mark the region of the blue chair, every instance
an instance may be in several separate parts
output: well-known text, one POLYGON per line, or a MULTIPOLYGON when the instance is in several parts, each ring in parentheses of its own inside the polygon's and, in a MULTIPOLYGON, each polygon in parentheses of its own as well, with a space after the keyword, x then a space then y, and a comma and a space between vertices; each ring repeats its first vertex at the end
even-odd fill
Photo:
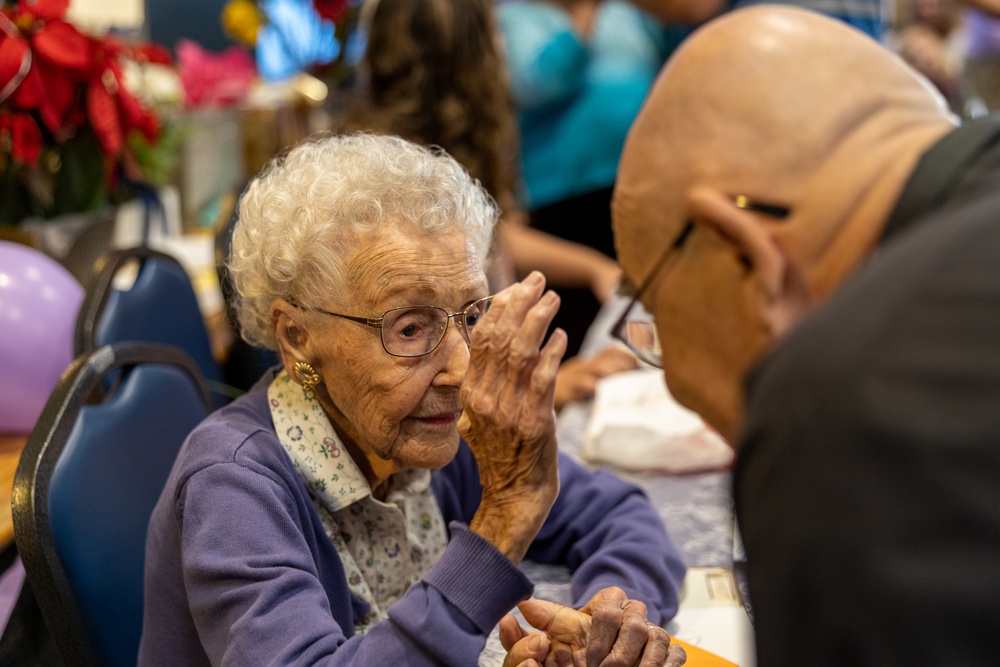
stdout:
POLYGON ((220 366, 213 356, 208 335, 189 276, 178 260, 169 255, 144 246, 110 252, 97 270, 88 288, 77 320, 74 340, 75 354, 80 355, 105 345, 132 340, 162 343, 180 347, 197 363, 213 397, 213 406, 220 407, 242 392, 224 383, 220 366), (138 263, 138 272, 131 287, 126 290, 115 288, 114 281, 121 270, 132 262, 138 263))
POLYGON ((61 658, 68 665, 136 665, 143 613, 143 574, 147 523, 186 435, 211 411, 211 401, 196 364, 179 349, 169 346, 133 342, 103 347, 74 361, 60 380, 28 440, 15 476, 12 505, 16 544, 25 568, 26 578, 61 658), (117 381, 109 393, 106 385, 109 377, 117 381))

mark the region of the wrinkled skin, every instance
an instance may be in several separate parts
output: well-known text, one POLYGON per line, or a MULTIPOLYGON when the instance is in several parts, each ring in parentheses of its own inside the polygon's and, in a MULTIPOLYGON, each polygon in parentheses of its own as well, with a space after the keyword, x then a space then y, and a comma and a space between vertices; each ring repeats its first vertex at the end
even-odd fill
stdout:
POLYGON ((641 602, 629 599, 620 588, 611 587, 598 592, 585 606, 578 610, 542 600, 529 599, 518 606, 524 618, 541 633, 526 632, 510 614, 502 620, 500 628, 501 643, 509 651, 503 667, 679 667, 687 660, 683 648, 671 644, 669 634, 658 626, 647 621, 645 607, 641 602))

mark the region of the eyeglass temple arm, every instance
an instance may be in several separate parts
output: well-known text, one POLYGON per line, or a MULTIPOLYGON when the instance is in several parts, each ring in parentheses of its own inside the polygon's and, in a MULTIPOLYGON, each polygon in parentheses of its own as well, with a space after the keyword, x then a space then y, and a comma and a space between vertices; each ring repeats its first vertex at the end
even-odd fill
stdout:
POLYGON ((373 328, 377 328, 381 329, 383 325, 383 318, 367 318, 337 313, 318 308, 312 308, 303 306, 292 299, 288 298, 287 301, 293 306, 302 310, 319 313, 348 320, 362 324, 373 328))

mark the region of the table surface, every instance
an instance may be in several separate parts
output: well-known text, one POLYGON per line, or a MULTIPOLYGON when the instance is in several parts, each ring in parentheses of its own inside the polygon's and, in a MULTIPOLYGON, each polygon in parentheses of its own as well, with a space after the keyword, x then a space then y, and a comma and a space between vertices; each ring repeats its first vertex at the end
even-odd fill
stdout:
POLYGON ((0 553, 13 542, 14 536, 11 503, 14 477, 20 457, 28 438, 27 434, 0 434, 0 553))

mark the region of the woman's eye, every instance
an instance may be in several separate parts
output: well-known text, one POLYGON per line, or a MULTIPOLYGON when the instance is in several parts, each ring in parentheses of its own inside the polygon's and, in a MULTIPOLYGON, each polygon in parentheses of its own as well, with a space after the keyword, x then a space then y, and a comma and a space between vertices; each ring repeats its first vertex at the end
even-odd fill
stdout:
POLYGON ((414 309, 402 312, 391 324, 390 329, 393 335, 399 338, 429 337, 435 330, 436 312, 431 309, 414 309))
POLYGON ((418 336, 425 332, 426 328, 422 322, 411 319, 406 322, 399 322, 394 328, 396 335, 401 337, 408 338, 418 336))

